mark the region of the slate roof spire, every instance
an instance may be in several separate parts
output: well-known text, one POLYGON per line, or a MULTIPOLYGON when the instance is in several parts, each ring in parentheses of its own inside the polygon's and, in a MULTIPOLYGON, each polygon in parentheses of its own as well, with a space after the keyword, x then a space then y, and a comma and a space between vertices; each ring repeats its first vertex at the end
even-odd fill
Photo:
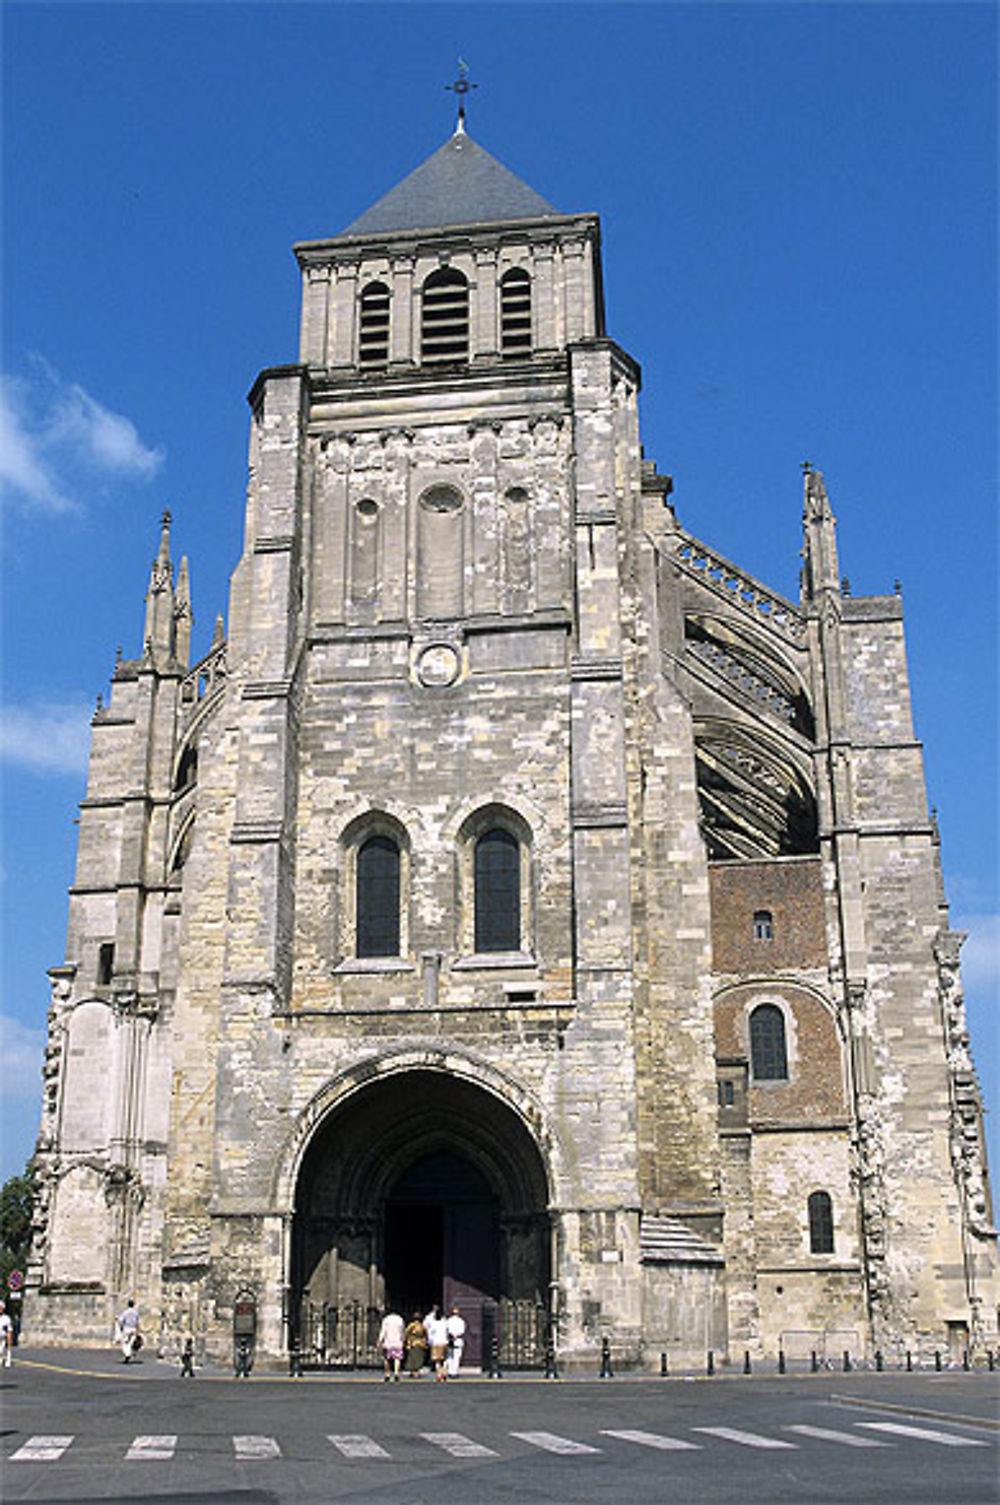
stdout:
POLYGON ((352 237, 503 221, 558 216, 560 212, 481 147, 466 133, 460 92, 459 126, 442 146, 339 234, 352 237))

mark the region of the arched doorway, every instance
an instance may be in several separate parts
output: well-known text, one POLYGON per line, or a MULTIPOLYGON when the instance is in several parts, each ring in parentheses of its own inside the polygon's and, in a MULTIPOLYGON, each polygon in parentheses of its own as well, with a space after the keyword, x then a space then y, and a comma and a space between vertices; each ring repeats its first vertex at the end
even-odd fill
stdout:
POLYGON ((415 1069, 380 1078, 359 1089, 323 1119, 303 1158, 296 1189, 291 1278, 291 1334, 300 1345, 356 1361, 360 1349, 370 1352, 378 1317, 391 1305, 405 1314, 458 1304, 468 1324, 467 1362, 478 1363, 484 1339, 498 1320, 506 1333, 517 1323, 526 1332, 547 1302, 551 1258, 547 1176, 539 1148, 522 1118, 492 1092, 441 1070, 415 1069))

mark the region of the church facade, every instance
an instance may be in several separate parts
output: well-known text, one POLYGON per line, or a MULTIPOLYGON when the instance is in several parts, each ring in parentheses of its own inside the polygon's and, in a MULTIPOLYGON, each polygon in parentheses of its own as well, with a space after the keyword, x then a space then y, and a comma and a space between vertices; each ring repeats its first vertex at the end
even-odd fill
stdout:
POLYGON ((236 1304, 253 1304, 261 1354, 357 1355, 381 1310, 455 1303, 468 1314, 473 1362, 496 1340, 507 1361, 535 1362, 551 1340, 564 1367, 592 1367, 606 1337, 623 1367, 756 1353, 966 1347, 997 1338, 997 1249, 959 967, 910 705, 900 597, 846 594, 823 476, 805 468, 801 599, 786 600, 685 530, 638 435, 639 366, 605 331, 598 217, 557 212, 474 142, 461 124, 439 151, 338 236, 295 247, 303 281, 299 362, 264 370, 253 385, 244 549, 209 654, 193 665, 187 561, 174 573, 168 516, 148 586, 142 653, 115 664, 110 702, 95 713, 64 964, 52 968, 34 1251, 29 1276, 40 1337, 104 1343, 117 1308, 133 1294, 168 1352, 189 1334, 204 1351, 228 1353, 236 1304))

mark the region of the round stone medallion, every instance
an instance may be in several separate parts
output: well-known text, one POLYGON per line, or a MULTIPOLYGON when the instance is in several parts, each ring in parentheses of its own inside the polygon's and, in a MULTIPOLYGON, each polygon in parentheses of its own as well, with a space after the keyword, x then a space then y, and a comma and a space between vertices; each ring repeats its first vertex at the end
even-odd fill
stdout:
POLYGON ((441 687, 451 685, 458 677, 460 666, 459 656, 455 648, 448 644, 431 644, 421 652, 417 662, 417 675, 421 684, 430 687, 441 687))

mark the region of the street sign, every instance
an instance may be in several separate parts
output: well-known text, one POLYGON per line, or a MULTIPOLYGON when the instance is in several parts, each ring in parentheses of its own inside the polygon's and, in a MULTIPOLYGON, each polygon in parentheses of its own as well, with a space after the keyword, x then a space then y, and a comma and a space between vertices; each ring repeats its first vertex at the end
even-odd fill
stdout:
POLYGON ((22 1272, 18 1270, 10 1271, 7 1280, 8 1289, 12 1292, 18 1292, 22 1289, 24 1276, 22 1272))

